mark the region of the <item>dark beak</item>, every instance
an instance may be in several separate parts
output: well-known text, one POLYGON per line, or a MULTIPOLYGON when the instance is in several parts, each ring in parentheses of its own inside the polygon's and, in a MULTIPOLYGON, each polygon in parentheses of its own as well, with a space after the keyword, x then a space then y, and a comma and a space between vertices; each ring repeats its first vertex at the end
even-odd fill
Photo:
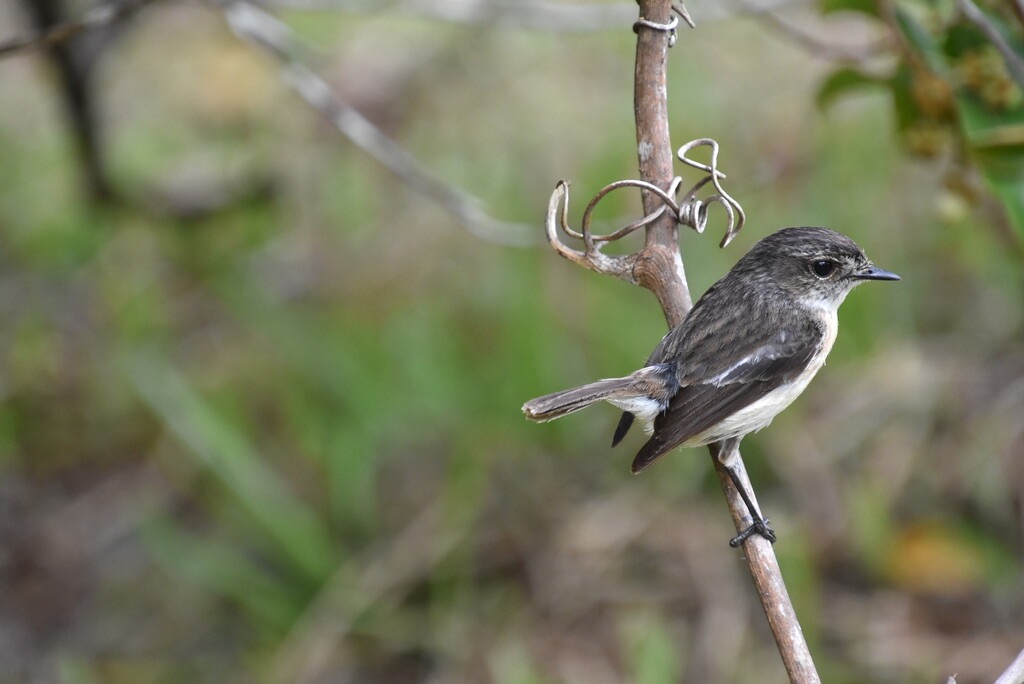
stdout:
POLYGON ((902 279, 897 274, 872 266, 867 269, 851 275, 852 279, 859 280, 898 281, 902 279))

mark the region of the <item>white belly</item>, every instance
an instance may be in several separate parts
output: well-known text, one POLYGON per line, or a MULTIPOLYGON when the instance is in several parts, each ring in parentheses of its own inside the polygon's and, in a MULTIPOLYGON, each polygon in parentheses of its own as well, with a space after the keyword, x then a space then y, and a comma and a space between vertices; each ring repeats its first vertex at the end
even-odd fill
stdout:
POLYGON ((817 369, 807 371, 797 380, 780 387, 746 407, 729 416, 712 428, 692 438, 683 444, 684 447, 696 447, 758 431, 769 425, 775 416, 791 404, 802 392, 813 377, 817 369))

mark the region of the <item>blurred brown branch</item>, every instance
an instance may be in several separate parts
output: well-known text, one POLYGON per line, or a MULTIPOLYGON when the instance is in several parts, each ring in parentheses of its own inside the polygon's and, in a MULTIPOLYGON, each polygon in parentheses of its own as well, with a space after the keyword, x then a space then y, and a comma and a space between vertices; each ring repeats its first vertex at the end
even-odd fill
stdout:
POLYGON ((282 72, 289 85, 351 142, 377 160, 410 187, 429 198, 454 215, 461 224, 477 237, 501 244, 527 245, 536 243, 533 226, 501 221, 489 215, 480 200, 461 189, 441 181, 421 166, 415 158, 358 111, 343 100, 327 81, 298 58, 299 44, 289 25, 245 0, 226 0, 217 3, 229 27, 240 38, 274 56, 282 64, 282 72))
POLYGON ((64 43, 82 33, 104 27, 126 18, 154 0, 123 0, 125 1, 101 5, 86 11, 81 18, 74 21, 63 22, 27 36, 13 38, 0 42, 0 58, 22 51, 56 46, 64 43))

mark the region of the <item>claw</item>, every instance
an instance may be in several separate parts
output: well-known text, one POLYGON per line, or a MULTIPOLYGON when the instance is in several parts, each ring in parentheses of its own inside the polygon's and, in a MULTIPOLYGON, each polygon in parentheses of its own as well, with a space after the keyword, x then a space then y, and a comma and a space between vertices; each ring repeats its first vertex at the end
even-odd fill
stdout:
POLYGON ((736 548, 740 546, 749 538, 755 534, 759 535, 766 539, 771 543, 775 543, 777 539, 775 531, 769 525, 769 520, 765 519, 757 519, 741 533, 729 541, 731 547, 736 548))

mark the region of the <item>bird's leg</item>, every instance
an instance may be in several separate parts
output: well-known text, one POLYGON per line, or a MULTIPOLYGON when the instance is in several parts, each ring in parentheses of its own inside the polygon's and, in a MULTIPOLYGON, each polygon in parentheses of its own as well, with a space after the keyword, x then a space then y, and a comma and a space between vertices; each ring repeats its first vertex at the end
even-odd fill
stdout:
POLYGON ((769 521, 761 515, 738 475, 733 462, 738 452, 739 440, 731 439, 725 442, 718 453, 718 457, 724 466, 737 491, 745 504, 752 519, 753 523, 728 542, 734 548, 741 546, 752 534, 758 534, 773 543, 777 540, 774 530, 769 526, 769 521))
POLYGON ((747 507, 753 522, 738 535, 729 541, 731 547, 738 547, 751 536, 756 533, 773 543, 777 540, 774 530, 769 525, 769 521, 761 515, 755 506, 733 467, 726 465, 726 469, 737 490, 747 507))

